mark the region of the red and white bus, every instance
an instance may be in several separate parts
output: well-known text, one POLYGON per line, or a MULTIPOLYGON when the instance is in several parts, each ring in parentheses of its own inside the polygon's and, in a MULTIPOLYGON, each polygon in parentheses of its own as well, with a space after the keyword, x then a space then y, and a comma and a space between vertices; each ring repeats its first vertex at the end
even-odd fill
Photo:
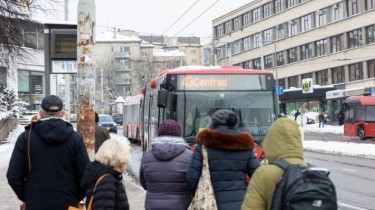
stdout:
MULTIPOLYGON (((195 138, 200 128, 208 127, 210 120, 210 114, 219 109, 229 109, 238 114, 239 118, 238 129, 250 132, 257 143, 260 144, 271 125, 277 117, 275 85, 275 81, 271 71, 245 69, 235 66, 224 66, 206 67, 188 66, 174 69, 169 69, 160 73, 159 76, 151 80, 143 90, 144 95, 141 106, 140 121, 140 140, 143 150, 149 148, 161 122, 167 119, 174 119, 179 123, 182 129, 182 134, 185 140, 191 145, 195 144, 195 138)), ((259 157, 261 152, 256 151, 259 157)))
POLYGON ((124 101, 123 124, 123 135, 128 138, 131 142, 140 144, 140 124, 141 120, 140 119, 142 99, 143 99, 143 95, 138 95, 134 96, 127 96, 124 101))
POLYGON ((367 138, 371 138, 375 137, 375 96, 352 96, 347 98, 343 106, 345 110, 344 133, 344 135, 349 136, 358 136, 362 140, 366 140, 367 138))

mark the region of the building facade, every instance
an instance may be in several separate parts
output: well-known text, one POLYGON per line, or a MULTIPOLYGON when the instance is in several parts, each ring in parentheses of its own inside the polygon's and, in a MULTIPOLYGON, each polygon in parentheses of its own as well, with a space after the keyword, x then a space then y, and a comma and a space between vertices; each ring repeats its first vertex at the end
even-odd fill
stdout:
MULTIPOLYGON (((314 85, 327 86, 333 85, 337 89, 362 89, 375 84, 375 36, 375 0, 332 0, 326 1, 304 0, 274 0, 270 1, 256 0, 218 18, 213 21, 214 37, 213 46, 215 50, 217 62, 221 65, 228 64, 241 66, 245 68, 258 69, 268 69, 273 70, 279 86, 283 85, 284 89, 297 88, 302 88, 302 79, 312 78, 314 85)), ((338 112, 339 100, 335 105, 334 112, 338 112)))

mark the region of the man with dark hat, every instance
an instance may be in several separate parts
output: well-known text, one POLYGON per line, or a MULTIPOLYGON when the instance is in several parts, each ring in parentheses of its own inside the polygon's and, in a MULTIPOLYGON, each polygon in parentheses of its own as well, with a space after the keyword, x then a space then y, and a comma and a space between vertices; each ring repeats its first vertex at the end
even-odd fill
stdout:
POLYGON ((186 210, 191 202, 191 195, 188 189, 186 181, 186 172, 189 166, 192 156, 192 152, 186 142, 181 136, 181 129, 178 123, 173 120, 167 120, 162 122, 158 131, 158 137, 153 139, 152 147, 144 153, 141 163, 140 172, 140 181, 143 187, 147 192, 145 203, 145 209, 182 210, 186 210))
POLYGON ((109 139, 110 139, 110 137, 109 130, 106 128, 98 124, 99 122, 99 117, 96 111, 95 114, 95 152, 96 154, 99 148, 103 143, 105 141, 109 139))
POLYGON ((9 164, 7 175, 8 182, 19 199, 25 203, 27 209, 45 209, 66 210, 69 205, 74 206, 78 206, 79 202, 84 198, 85 194, 80 188, 80 184, 86 165, 90 162, 82 137, 74 130, 72 125, 61 118, 64 116, 63 103, 60 98, 54 95, 49 95, 44 98, 39 111, 40 119, 31 122, 31 124, 25 127, 25 131, 18 136, 9 164))
POLYGON ((197 145, 187 175, 187 182, 193 195, 197 188, 201 174, 203 162, 202 145, 204 145, 207 150, 210 175, 218 209, 223 210, 240 210, 241 206, 247 187, 247 176, 251 177, 257 167, 260 165, 253 151, 254 147, 254 141, 251 135, 247 132, 241 132, 236 129, 238 118, 237 114, 230 110, 223 109, 215 112, 211 117, 211 124, 209 129, 201 130, 196 137, 197 145))

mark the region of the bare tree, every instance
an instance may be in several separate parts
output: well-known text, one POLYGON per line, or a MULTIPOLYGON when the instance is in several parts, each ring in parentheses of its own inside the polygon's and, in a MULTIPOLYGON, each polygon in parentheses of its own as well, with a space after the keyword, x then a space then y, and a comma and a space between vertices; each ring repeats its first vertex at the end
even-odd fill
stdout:
POLYGON ((149 56, 140 57, 137 59, 132 60, 132 68, 131 72, 132 80, 132 95, 136 95, 141 93, 141 89, 152 79, 156 77, 160 72, 158 70, 157 66, 160 62, 154 59, 156 58, 151 55, 147 55, 149 56))
POLYGON ((35 29, 35 21, 31 20, 31 15, 35 12, 43 12, 45 13, 49 12, 43 9, 47 4, 60 4, 61 0, 0 0, 0 64, 4 66, 8 66, 10 61, 14 62, 29 57, 28 52, 23 48, 24 38, 25 37, 23 31, 26 29, 31 27, 35 29))

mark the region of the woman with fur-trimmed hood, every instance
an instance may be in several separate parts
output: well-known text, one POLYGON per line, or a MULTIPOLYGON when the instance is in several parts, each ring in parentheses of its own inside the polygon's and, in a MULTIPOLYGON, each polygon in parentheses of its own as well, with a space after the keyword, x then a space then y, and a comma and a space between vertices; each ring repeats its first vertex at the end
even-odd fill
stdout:
POLYGON ((153 141, 152 147, 143 154, 140 170, 140 180, 141 184, 146 191, 145 208, 147 210, 158 209, 169 210, 186 210, 191 202, 191 195, 186 182, 186 173, 189 167, 192 156, 192 151, 190 150, 188 145, 181 136, 181 129, 178 123, 173 120, 167 120, 162 122, 158 131, 158 137, 154 138, 153 141))
POLYGON ((238 122, 238 118, 237 114, 229 110, 222 109, 215 112, 212 116, 210 129, 205 129, 200 132, 197 137, 197 146, 187 174, 187 179, 190 190, 193 194, 197 187, 201 175, 202 165, 202 144, 206 146, 208 155, 208 161, 212 184, 217 204, 219 210, 239 210, 243 201, 247 186, 247 174, 250 178, 255 170, 260 164, 253 152, 254 144, 252 136, 247 132, 240 132, 235 127, 238 122))

